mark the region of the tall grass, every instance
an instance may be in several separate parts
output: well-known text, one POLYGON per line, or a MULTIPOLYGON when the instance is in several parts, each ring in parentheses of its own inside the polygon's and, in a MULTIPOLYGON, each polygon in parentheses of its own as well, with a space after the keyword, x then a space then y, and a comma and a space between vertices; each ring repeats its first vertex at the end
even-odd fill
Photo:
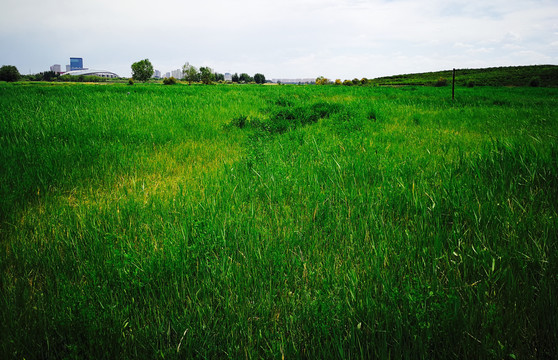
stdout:
POLYGON ((462 88, 457 101, 451 103, 444 89, 258 86, 159 86, 81 85, 31 86, 1 85, 0 160, 0 288, 1 358, 242 358, 550 358, 557 352, 557 213, 558 209, 557 94, 555 89, 462 88))

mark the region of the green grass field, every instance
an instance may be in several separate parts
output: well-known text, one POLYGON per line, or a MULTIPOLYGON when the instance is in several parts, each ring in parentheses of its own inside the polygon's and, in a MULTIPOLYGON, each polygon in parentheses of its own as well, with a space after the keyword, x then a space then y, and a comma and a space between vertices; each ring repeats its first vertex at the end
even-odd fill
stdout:
POLYGON ((474 358, 553 358, 558 352, 558 88, 459 87, 452 103, 451 88, 413 87, 257 86, 201 86, 44 84, 0 84, 0 359, 83 358, 194 358, 474 358))

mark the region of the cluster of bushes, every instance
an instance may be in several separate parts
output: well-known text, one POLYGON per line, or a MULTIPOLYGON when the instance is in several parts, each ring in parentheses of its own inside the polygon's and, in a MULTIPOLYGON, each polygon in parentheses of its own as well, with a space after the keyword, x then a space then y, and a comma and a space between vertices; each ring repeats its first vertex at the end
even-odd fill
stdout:
POLYGON ((242 73, 239 75, 236 73, 232 75, 232 82, 235 83, 251 83, 262 84, 266 83, 266 79, 264 75, 260 73, 256 73, 253 77, 246 73, 242 73))
MULTIPOLYGON (((326 85, 349 86, 365 86, 374 85, 375 82, 366 78, 359 79, 355 78, 351 80, 347 79, 342 81, 341 79, 337 79, 333 82, 328 79, 324 77, 318 77, 315 82, 316 85, 326 85)), ((429 83, 432 85, 438 87, 446 86, 448 83, 447 79, 443 77, 439 77, 436 81, 429 83)))
POLYGON ((355 78, 352 80, 347 80, 349 79, 342 81, 341 79, 337 79, 333 82, 328 79, 324 77, 320 76, 315 81, 316 85, 327 85, 331 84, 335 85, 352 86, 365 86, 370 84, 370 80, 366 78, 362 78, 362 79, 355 78))
POLYGON ((172 76, 169 78, 164 78, 163 80, 163 84, 166 85, 173 85, 177 83, 177 80, 173 77, 172 76))
POLYGON ((242 129, 248 127, 270 133, 274 134, 278 134, 293 130, 298 127, 318 122, 321 119, 328 118, 344 109, 340 103, 320 102, 309 104, 298 104, 282 98, 271 105, 268 116, 264 119, 257 118, 255 119, 249 119, 246 115, 239 116, 231 120, 230 126, 234 126, 242 129))
MULTIPOLYGON (((210 67, 200 67, 198 71, 196 67, 186 63, 183 67, 182 71, 184 80, 190 83, 195 82, 201 82, 205 84, 210 84, 214 82, 226 83, 224 74, 214 72, 210 67)), ((266 82, 266 79, 264 75, 260 73, 255 74, 253 77, 246 73, 242 73, 239 75, 235 73, 230 80, 234 83, 251 83, 262 84, 266 82)))

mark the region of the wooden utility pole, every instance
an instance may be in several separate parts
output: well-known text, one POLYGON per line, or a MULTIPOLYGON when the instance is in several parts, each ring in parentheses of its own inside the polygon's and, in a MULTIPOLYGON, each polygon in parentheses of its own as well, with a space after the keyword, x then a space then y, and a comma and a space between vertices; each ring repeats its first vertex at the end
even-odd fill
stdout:
POLYGON ((454 67, 453 71, 453 75, 452 88, 452 100, 456 99, 455 98, 455 76, 456 70, 454 67))

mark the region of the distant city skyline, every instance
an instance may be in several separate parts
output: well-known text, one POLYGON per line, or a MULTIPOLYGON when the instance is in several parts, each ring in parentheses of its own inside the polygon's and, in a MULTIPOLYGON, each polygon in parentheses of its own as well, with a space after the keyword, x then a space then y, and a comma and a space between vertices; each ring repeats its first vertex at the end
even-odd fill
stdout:
MULTIPOLYGON (((76 70, 89 70, 83 67, 84 62, 83 58, 70 57, 70 64, 65 65, 66 70, 62 72, 62 65, 58 64, 50 65, 49 69, 45 69, 37 72, 28 73, 33 74, 41 73, 47 71, 52 71, 56 73, 63 73, 76 70)), ((178 79, 182 79, 184 76, 182 68, 181 68, 170 71, 163 74, 159 69, 154 69, 153 77, 156 78, 170 77, 172 76, 178 79)), ((226 81, 232 81, 232 74, 228 73, 224 73, 226 81)))
POLYGON ((147 58, 162 72, 170 72, 188 62, 197 67, 208 66, 220 73, 262 73, 268 78, 314 78, 321 76, 333 79, 371 78, 390 75, 451 69, 540 64, 558 64, 558 2, 554 0, 421 0, 286 0, 278 1, 256 0, 185 2, 174 0, 162 0, 157 3, 157 8, 172 9, 161 16, 153 13, 153 3, 142 0, 96 1, 93 7, 90 3, 72 2, 70 7, 65 0, 5 0, 0 17, 0 64, 15 65, 22 74, 47 71, 52 64, 63 64, 61 60, 77 55, 86 59, 86 66, 110 70, 124 77, 131 76, 131 63, 147 58), (190 16, 185 19, 185 14, 209 14, 205 16, 190 16))

